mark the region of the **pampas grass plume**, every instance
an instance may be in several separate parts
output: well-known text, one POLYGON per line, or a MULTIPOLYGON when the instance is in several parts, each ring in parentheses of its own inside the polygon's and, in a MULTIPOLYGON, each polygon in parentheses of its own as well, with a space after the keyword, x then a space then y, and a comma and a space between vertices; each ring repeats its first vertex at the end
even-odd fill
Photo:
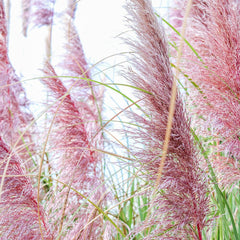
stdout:
MULTIPOLYGON (((11 152, 8 146, 4 142, 0 136, 0 175, 3 176, 4 169, 8 160, 9 163, 4 182, 0 205, 1 212, 0 225, 0 238, 3 239, 41 239, 43 233, 44 239, 48 240, 52 239, 48 224, 45 218, 44 210, 40 206, 40 217, 43 230, 42 235, 39 226, 38 215, 38 209, 36 197, 36 193, 33 189, 31 184, 31 180, 26 176, 26 172, 22 169, 21 162, 17 155, 11 152), (10 160, 8 159, 10 156, 10 160)), ((3 177, 0 177, 1 182, 3 177)))
POLYGON ((187 30, 187 39, 192 45, 201 58, 201 62, 193 52, 186 48, 183 54, 184 61, 183 66, 184 71, 199 87, 201 91, 191 87, 192 97, 193 112, 203 120, 198 119, 197 124, 200 134, 206 135, 211 134, 215 136, 214 140, 218 143, 214 149, 212 156, 214 167, 217 171, 222 184, 226 186, 236 183, 240 180, 239 164, 240 150, 239 129, 240 127, 238 119, 240 118, 239 98, 240 84, 239 70, 240 66, 239 55, 239 33, 240 19, 239 14, 240 8, 239 1, 217 0, 213 1, 195 1, 193 5, 192 12, 187 30), (223 154, 223 157, 218 157, 223 154))
MULTIPOLYGON (((173 73, 170 65, 166 38, 163 27, 159 23, 152 8, 150 1, 146 0, 128 0, 127 9, 130 15, 129 24, 136 35, 137 40, 127 41, 134 53, 130 61, 132 68, 126 75, 127 79, 136 87, 151 93, 140 92, 136 93, 143 99, 141 105, 144 111, 150 118, 144 118, 136 114, 133 115, 134 120, 141 125, 140 129, 135 130, 134 136, 137 141, 136 146, 143 146, 143 148, 134 147, 135 155, 139 158, 135 164, 144 170, 146 179, 156 181, 157 170, 159 166, 162 152, 162 148, 166 130, 173 79, 173 73)), ((158 225, 152 233, 145 237, 147 239, 152 239, 168 229, 173 228, 161 238, 175 236, 191 236, 194 240, 198 238, 187 225, 196 226, 199 238, 201 235, 201 231, 207 224, 205 220, 208 211, 207 188, 204 180, 204 176, 199 168, 199 158, 194 145, 190 130, 190 121, 187 116, 185 111, 183 102, 179 93, 177 93, 176 104, 167 157, 163 171, 163 175, 158 190, 163 194, 158 194, 154 202, 156 209, 148 221, 144 226, 158 225)), ((138 230, 144 227, 140 226, 138 230)))

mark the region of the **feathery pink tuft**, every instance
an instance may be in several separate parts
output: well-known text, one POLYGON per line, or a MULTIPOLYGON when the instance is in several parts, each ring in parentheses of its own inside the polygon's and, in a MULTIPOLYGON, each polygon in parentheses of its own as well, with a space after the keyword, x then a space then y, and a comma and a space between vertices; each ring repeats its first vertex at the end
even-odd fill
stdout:
POLYGON ((32 0, 32 12, 31 16, 33 20, 32 21, 38 26, 47 26, 52 25, 53 21, 54 12, 54 8, 55 0, 41 1, 43 0, 32 0))
POLYGON ((20 137, 21 133, 25 132, 23 136, 24 142, 26 145, 22 145, 22 139, 18 142, 17 146, 19 149, 19 154, 21 151, 28 160, 29 154, 33 149, 33 147, 27 145, 32 145, 31 134, 29 130, 26 131, 26 127, 30 124, 33 119, 32 115, 29 111, 29 104, 27 100, 25 92, 19 79, 16 75, 14 70, 9 60, 8 54, 7 43, 7 33, 5 15, 3 5, 3 1, 0 2, 0 37, 1 35, 0 44, 0 135, 8 145, 13 146, 20 137))
MULTIPOLYGON (((129 24, 136 34, 136 38, 128 42, 134 53, 130 61, 133 68, 126 75, 127 79, 135 86, 151 93, 137 92, 138 96, 143 99, 140 104, 145 112, 149 117, 143 117, 136 114, 131 115, 133 118, 141 127, 131 132, 136 140, 133 151, 139 160, 134 164, 139 166, 143 170, 147 179, 155 181, 157 176, 157 171, 161 159, 163 142, 165 136, 173 78, 173 74, 170 65, 166 40, 163 27, 158 22, 149 0, 128 0, 127 9, 130 15, 129 24)), ((184 109, 184 105, 178 92, 173 123, 167 157, 160 185, 158 187, 160 193, 156 197, 154 204, 156 208, 147 223, 135 230, 137 232, 148 226, 158 225, 145 239, 152 239, 158 236, 158 239, 176 239, 177 235, 181 240, 187 236, 193 239, 199 239, 192 231, 189 225, 198 227, 201 231, 207 224, 205 219, 208 209, 207 188, 201 171, 199 168, 199 158, 193 143, 190 128, 190 123, 184 109), (172 229, 164 234, 159 237, 166 229, 172 229)))
POLYGON ((234 179, 237 183, 240 179, 240 167, 239 163, 240 153, 240 144, 239 131, 240 125, 239 121, 240 115, 240 107, 239 103, 240 99, 240 42, 239 38, 240 26, 240 5, 239 1, 233 0, 223 0, 207 1, 197 1, 193 7, 186 38, 192 45, 202 60, 200 60, 187 48, 183 55, 185 62, 183 67, 185 72, 199 87, 198 89, 194 88, 191 91, 195 93, 193 104, 195 105, 194 112, 201 116, 198 129, 202 129, 202 131, 209 135, 209 128, 218 143, 216 147, 213 158, 217 160, 214 164, 219 172, 219 176, 225 184, 232 184, 234 179), (220 159, 216 157, 221 151, 226 156, 220 159), (206 18, 198 17, 204 15, 206 18), (233 178, 231 172, 235 173, 233 178))
MULTIPOLYGON (((38 216, 38 210, 36 198, 31 184, 31 180, 24 174, 27 174, 23 171, 20 160, 16 154, 10 151, 6 144, 5 144, 0 136, 0 176, 4 175, 3 174, 6 164, 8 160, 9 162, 8 168, 6 174, 7 175, 4 181, 3 191, 1 196, 0 209, 1 214, 0 223, 0 233, 1 239, 41 239, 41 235, 39 227, 38 216)), ((48 229, 44 214, 42 207, 40 212, 43 229, 44 239, 52 239, 51 235, 48 229)), ((3 177, 0 177, 1 181, 3 177)))
MULTIPOLYGON (((75 102, 70 95, 60 79, 56 77, 51 77, 43 80, 44 84, 49 88, 54 98, 59 100, 52 110, 53 114, 57 113, 54 121, 54 125, 50 140, 53 154, 57 160, 51 165, 53 169, 59 177, 60 181, 72 187, 81 193, 91 198, 95 203, 102 204, 102 195, 104 192, 100 178, 99 169, 99 165, 101 162, 101 154, 96 152, 99 137, 94 139, 96 133, 98 129, 98 124, 96 124, 96 117, 89 107, 87 103, 75 102), (62 97, 65 99, 61 101, 62 97)), ((65 211, 64 220, 63 231, 70 227, 73 230, 68 230, 67 236, 76 236, 83 238, 87 236, 87 239, 94 239, 99 231, 99 227, 101 222, 101 217, 85 228, 84 227, 87 222, 94 218, 97 213, 93 206, 86 202, 82 208, 79 208, 84 202, 81 196, 72 191, 68 192, 68 188, 61 185, 57 194, 52 200, 52 204, 49 204, 52 214, 51 219, 55 219, 56 226, 60 227, 63 211, 65 211), (75 221, 68 222, 74 215, 75 221), (67 204, 65 202, 67 196, 67 204)), ((47 63, 45 73, 48 76, 57 76, 51 65, 47 63)))
POLYGON ((27 34, 28 26, 29 26, 29 22, 31 15, 31 8, 32 0, 22 0, 22 22, 23 20, 22 24, 23 34, 26 38, 27 34))
MULTIPOLYGON (((88 65, 86 61, 82 45, 76 29, 73 23, 73 19, 69 19, 69 24, 66 24, 67 29, 66 30, 66 37, 68 40, 65 45, 66 53, 64 57, 63 64, 64 68, 69 75, 75 77, 90 78, 90 73, 88 65)), ((88 82, 85 80, 78 79, 80 80, 78 81, 81 86, 87 86, 88 82)), ((76 79, 73 80, 76 81, 76 79)))
MULTIPOLYGON (((4 9, 3 0, 1 0, 0 3, 0 37, 1 35, 0 42, 0 66, 1 68, 4 67, 4 64, 9 63, 7 55, 7 31, 6 20, 5 13, 4 9)), ((1 69, 0 73, 2 73, 3 69, 1 69)))

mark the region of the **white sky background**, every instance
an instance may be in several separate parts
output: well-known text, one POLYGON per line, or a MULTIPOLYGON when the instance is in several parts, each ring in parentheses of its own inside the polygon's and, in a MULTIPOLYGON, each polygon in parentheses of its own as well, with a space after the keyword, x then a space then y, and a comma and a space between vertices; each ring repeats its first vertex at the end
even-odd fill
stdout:
MULTIPOLYGON (((85 54, 86 58, 91 65, 104 59, 98 67, 104 69, 123 61, 122 55, 105 59, 107 57, 117 53, 125 52, 128 50, 118 36, 121 35, 123 36, 125 31, 128 30, 125 25, 125 18, 126 12, 123 6, 126 0, 79 0, 76 15, 75 24, 78 30, 85 54)), ((45 40, 47 36, 47 29, 44 27, 39 28, 30 26, 28 32, 28 37, 26 38, 22 35, 21 4, 21 0, 11 0, 10 26, 9 43, 9 52, 11 61, 18 75, 24 80, 41 76, 41 71, 45 57, 46 51, 46 44, 45 40)), ((43 98, 42 85, 36 80, 30 80, 24 84, 29 100, 37 105, 33 108, 38 114, 41 110, 39 103, 44 102, 43 98)), ((53 66, 60 63, 60 57, 62 53, 61 31, 56 24, 53 29, 52 52, 53 57, 52 60, 53 66)), ((160 11, 163 16, 167 18, 169 0, 156 0, 152 1, 158 12, 160 11)), ((124 81, 117 73, 117 68, 112 68, 110 72, 109 69, 106 73, 117 82, 124 81)), ((61 12, 67 1, 65 0, 57 0, 55 6, 56 12, 61 12)))

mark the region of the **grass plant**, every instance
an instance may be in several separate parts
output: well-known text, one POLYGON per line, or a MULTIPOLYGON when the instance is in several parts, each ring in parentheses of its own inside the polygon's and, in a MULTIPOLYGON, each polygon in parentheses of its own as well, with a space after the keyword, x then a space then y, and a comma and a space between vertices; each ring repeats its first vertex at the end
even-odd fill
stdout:
POLYGON ((154 9, 150 0, 125 0, 126 24, 129 30, 121 36, 128 50, 108 57, 90 65, 79 36, 76 18, 79 1, 66 0, 66 9, 56 12, 57 1, 22 0, 22 33, 26 39, 34 28, 47 28, 46 51, 41 76, 23 80, 18 77, 9 58, 9 30, 11 19, 11 1, 0 0, 0 189, 0 240, 53 240, 57 239, 74 240, 131 240, 152 239, 240 240, 240 164, 239 106, 240 78, 240 16, 240 4, 238 0, 174 0, 169 10, 170 18, 166 19, 154 9), (43 85, 42 100, 43 111, 37 116, 30 108, 32 102, 27 97, 24 85, 37 81, 43 85), (54 36, 56 25, 61 27, 63 52, 59 62, 55 65, 54 36), (99 66, 106 60, 118 55, 125 58, 110 66, 99 66), (115 79, 115 72, 121 66, 121 78, 115 79))

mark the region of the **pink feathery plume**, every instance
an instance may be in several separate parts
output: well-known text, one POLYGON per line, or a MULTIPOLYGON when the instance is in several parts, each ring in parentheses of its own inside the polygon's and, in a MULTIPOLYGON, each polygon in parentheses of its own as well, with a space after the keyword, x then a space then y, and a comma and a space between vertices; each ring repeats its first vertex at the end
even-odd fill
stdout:
POLYGON ((189 49, 186 48, 183 55, 185 62, 183 66, 184 71, 189 77, 199 87, 190 89, 194 93, 193 102, 195 106, 193 113, 201 117, 198 122, 203 134, 215 136, 218 143, 211 159, 215 159, 213 164, 219 175, 221 182, 226 185, 229 185, 240 180, 240 167, 239 163, 240 155, 240 125, 239 121, 240 115, 240 42, 239 38, 240 26, 240 5, 239 1, 233 0, 225 0, 205 1, 204 2, 198 1, 193 6, 192 12, 187 30, 186 38, 192 45, 201 58, 201 60, 189 49), (204 12, 204 21, 199 16, 204 12), (224 157, 219 157, 224 153, 224 157))
POLYGON ((26 38, 27 34, 27 30, 28 28, 31 15, 31 6, 32 0, 22 0, 22 17, 23 21, 22 24, 23 34, 26 38))
POLYGON ((18 141, 17 145, 19 154, 22 153, 22 158, 27 160, 30 156, 33 149, 31 146, 32 145, 31 134, 30 130, 26 130, 26 127, 30 124, 33 119, 32 115, 29 111, 29 104, 27 100, 25 92, 19 79, 16 75, 14 70, 9 60, 8 54, 7 43, 7 33, 5 15, 3 5, 3 1, 0 1, 0 37, 1 35, 0 44, 0 135, 8 145, 13 146, 18 141), (20 135, 25 132, 22 137, 19 142, 20 135))
POLYGON ((101 206, 105 200, 105 190, 100 175, 101 154, 95 150, 102 147, 102 141, 101 134, 98 132, 100 128, 98 117, 98 109, 95 100, 101 105, 101 96, 103 95, 98 93, 98 89, 89 82, 82 78, 90 79, 90 74, 81 43, 80 39, 73 23, 74 16, 73 11, 76 7, 74 1, 69 1, 68 7, 66 11, 68 17, 65 25, 67 38, 66 49, 66 53, 64 56, 64 64, 61 64, 64 74, 74 77, 62 81, 58 78, 53 68, 50 64, 46 64, 45 73, 46 76, 56 76, 44 79, 44 83, 50 91, 50 95, 54 97, 54 100, 58 100, 51 111, 53 116, 56 112, 53 129, 51 134, 50 141, 53 151, 54 160, 52 166, 53 170, 58 174, 60 180, 68 186, 60 185, 57 193, 51 198, 52 202, 49 206, 53 215, 51 218, 56 224, 59 234, 63 234, 68 239, 96 239, 96 236, 100 236, 102 231, 102 217, 90 223, 98 214, 98 211, 90 204, 74 191, 69 189, 70 186, 91 199, 96 205, 101 206))
MULTIPOLYGON (((86 148, 93 148, 91 157, 88 157, 86 150, 83 151, 87 154, 88 164, 87 166, 81 168, 81 172, 74 178, 78 181, 83 177, 82 173, 86 172, 89 176, 82 181, 81 193, 86 194, 96 204, 101 207, 106 202, 105 187, 100 177, 99 169, 101 164, 102 154, 93 150, 98 148, 102 149, 103 145, 102 135, 99 131, 101 128, 99 121, 99 111, 101 111, 103 92, 101 87, 93 85, 89 80, 91 76, 89 68, 77 30, 74 24, 74 20, 77 2, 73 0, 68 0, 68 8, 65 10, 68 17, 65 26, 66 41, 65 48, 66 51, 63 59, 62 68, 65 74, 74 78, 64 79, 64 83, 70 91, 72 101, 73 101, 78 112, 78 121, 80 120, 79 124, 86 130, 87 140, 84 144, 86 148), (91 185, 96 187, 95 191, 91 191, 91 185)), ((77 214, 78 220, 66 237, 69 238, 73 236, 78 239, 94 239, 98 236, 100 236, 103 230, 101 217, 99 218, 89 225, 86 225, 99 214, 95 207, 88 203, 85 207, 79 210, 77 214)), ((76 206, 82 202, 80 198, 76 206)), ((73 117, 69 123, 74 122, 73 117)), ((73 185, 79 189, 77 185, 73 183, 73 185)), ((80 149, 77 151, 82 154, 80 149)))
MULTIPOLYGON (((64 83, 67 89, 71 88, 71 95, 75 101, 76 106, 81 109, 82 115, 86 116, 89 121, 87 124, 88 128, 88 132, 93 132, 93 128, 95 130, 100 127, 98 123, 99 113, 101 110, 103 95, 103 88, 100 86, 95 86, 91 81, 91 76, 89 67, 87 62, 85 56, 81 42, 76 28, 74 24, 74 15, 69 13, 72 11, 73 4, 76 9, 76 2, 70 0, 66 11, 67 18, 64 24, 66 38, 67 40, 65 44, 65 53, 61 62, 60 65, 63 71, 63 75, 71 76, 64 79, 64 83)), ((98 139, 101 135, 100 133, 91 140, 93 141, 102 142, 98 139)))
MULTIPOLYGON (((98 213, 93 206, 87 202, 84 203, 83 198, 75 192, 71 190, 69 191, 68 186, 70 186, 91 199, 94 203, 102 205, 102 195, 104 192, 100 178, 99 168, 101 163, 101 155, 96 150, 98 142, 94 138, 97 133, 98 127, 96 123, 96 118, 86 103, 77 102, 70 95, 60 79, 56 77, 50 77, 43 80, 43 81, 50 91, 54 99, 58 101, 51 110, 52 114, 56 116, 54 120, 54 124, 50 139, 52 155, 55 159, 52 163, 52 167, 58 176, 59 180, 67 186, 59 185, 57 193, 52 199, 52 203, 49 204, 50 212, 53 214, 50 217, 60 229, 57 229, 67 235, 67 239, 70 239, 77 234, 78 239, 93 239, 100 234, 101 218, 98 219, 84 228, 85 224, 91 221, 98 213), (64 212, 64 223, 62 218, 64 212), (95 129, 93 127, 95 122, 95 129), (87 106, 88 110, 86 111, 87 106)), ((46 76, 57 76, 51 65, 47 64, 45 70, 46 76)))
POLYGON ((7 52, 7 33, 6 20, 4 8, 3 0, 1 0, 0 3, 0 32, 1 36, 0 43, 0 51, 1 65, 0 65, 2 68, 2 62, 5 63, 8 61, 7 52))
MULTIPOLYGON (((78 109, 81 109, 82 115, 86 116, 89 121, 86 125, 88 126, 88 133, 92 132, 91 135, 93 135, 93 131, 100 128, 99 119, 99 112, 101 112, 102 103, 104 91, 102 87, 103 86, 95 85, 91 82, 91 75, 89 66, 86 60, 82 44, 77 30, 74 24, 74 15, 69 14, 73 8, 74 5, 75 9, 77 3, 73 0, 68 0, 68 7, 66 10, 67 15, 69 16, 67 24, 65 24, 65 32, 67 40, 65 44, 65 53, 63 57, 63 61, 61 64, 64 74, 72 77, 64 79, 64 83, 67 87, 67 89, 71 88, 71 95, 77 105, 78 109)), ((98 136, 91 137, 92 141, 100 143, 101 134, 96 135, 98 136)))
MULTIPOLYGON (((57 111, 57 115, 55 121, 55 125, 62 125, 60 126, 57 134, 60 136, 56 139, 58 147, 63 148, 66 152, 70 147, 70 149, 77 146, 84 147, 88 149, 84 155, 88 156, 85 163, 84 159, 78 164, 83 164, 83 170, 85 165, 86 164, 95 160, 91 157, 95 154, 90 148, 90 141, 89 136, 85 127, 85 124, 87 124, 87 119, 84 119, 81 113, 68 92, 66 87, 64 86, 62 82, 57 76, 52 66, 47 62, 45 72, 46 76, 55 76, 57 77, 47 78, 43 80, 44 84, 50 89, 51 93, 54 98, 59 100, 55 107, 57 111), (64 99, 61 104, 61 98, 65 98, 64 99), (62 105, 57 109, 58 104, 62 105), (63 131, 60 135, 59 131, 63 131)), ((82 152, 82 149, 79 151, 82 152)))
POLYGON ((69 72, 72 76, 76 76, 80 77, 81 76, 84 78, 90 78, 89 68, 87 63, 85 57, 81 42, 76 29, 73 23, 68 25, 69 29, 68 28, 69 40, 66 44, 66 54, 64 63, 66 64, 65 67, 69 72))
POLYGON ((54 12, 54 8, 55 0, 49 0, 45 1, 39 0, 32 0, 32 15, 31 13, 32 20, 36 26, 48 26, 52 25, 53 21, 54 12))
MULTIPOLYGON (((41 239, 41 232, 39 227, 38 210, 37 204, 36 195, 32 187, 30 178, 26 176, 26 174, 23 170, 20 160, 16 154, 10 151, 10 150, 1 137, 0 138, 0 180, 2 181, 3 172, 8 161, 9 163, 4 182, 3 189, 1 196, 0 209, 1 214, 0 221, 0 239, 14 239, 18 240, 25 239, 41 239)), ((40 216, 42 228, 42 232, 44 239, 53 239, 48 228, 48 225, 45 218, 43 209, 40 207, 40 216)))
MULTIPOLYGON (((134 52, 133 56, 129 61, 132 67, 126 74, 126 78, 135 86, 150 93, 138 91, 137 94, 143 100, 139 103, 146 114, 145 117, 135 114, 131 115, 133 119, 140 127, 131 132, 135 141, 134 146, 132 150, 137 158, 135 165, 142 169, 145 178, 149 181, 156 181, 157 173, 161 159, 163 143, 165 135, 168 116, 172 85, 174 80, 172 71, 169 60, 167 44, 163 27, 159 23, 149 0, 129 0, 126 7, 130 15, 129 24, 136 35, 134 39, 127 42, 134 52)), ((158 189, 159 191, 154 201, 154 210, 149 218, 144 223, 139 225, 132 233, 132 235, 152 226, 156 226, 144 239, 185 239, 188 237, 192 239, 200 239, 203 228, 207 225, 206 218, 208 211, 207 187, 202 172, 199 168, 199 158, 193 143, 190 127, 190 121, 187 117, 182 99, 178 92, 176 100, 176 104, 167 157, 162 176, 158 189)))
MULTIPOLYGON (((73 18, 69 15, 68 23, 66 25, 65 23, 66 33, 66 38, 68 39, 65 44, 66 53, 65 53, 63 61, 63 66, 67 74, 70 76, 89 79, 90 77, 90 73, 88 64, 86 60, 82 45, 76 28, 73 22, 73 18)), ((82 79, 79 79, 77 85, 78 86, 82 87, 87 86, 92 83, 82 79)), ((67 9, 67 13, 72 9, 70 8, 71 9, 67 9)), ((77 79, 73 79, 74 82, 77 79)))
MULTIPOLYGON (((184 10, 186 6, 187 2, 186 0, 182 1, 178 0, 174 0, 173 3, 174 3, 171 9, 170 13, 170 17, 172 25, 178 30, 182 27, 182 23, 184 15, 184 10)), ((193 0, 192 3, 191 11, 194 16, 195 14, 195 18, 196 18, 204 24, 208 17, 207 15, 206 8, 208 6, 207 2, 209 2, 206 0, 193 0)))

